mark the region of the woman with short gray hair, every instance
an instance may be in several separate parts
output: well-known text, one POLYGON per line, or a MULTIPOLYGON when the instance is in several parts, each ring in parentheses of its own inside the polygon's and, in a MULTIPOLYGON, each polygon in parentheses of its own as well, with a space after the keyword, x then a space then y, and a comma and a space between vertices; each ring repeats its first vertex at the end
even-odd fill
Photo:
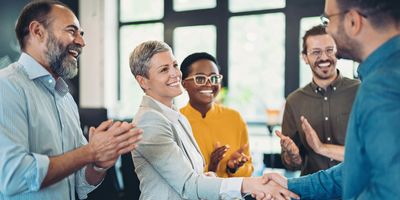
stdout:
POLYGON ((252 193, 262 198, 268 195, 272 196, 276 199, 284 199, 288 197, 296 198, 297 196, 270 180, 266 185, 264 180, 258 177, 242 178, 219 178, 203 173, 204 161, 199 148, 193 136, 189 121, 173 106, 173 98, 181 94, 182 90, 181 82, 182 74, 170 47, 166 43, 159 41, 147 41, 136 47, 130 57, 130 67, 132 72, 145 94, 138 112, 133 119, 139 128, 143 129, 143 136, 142 141, 135 151, 131 151, 136 172, 140 181, 141 199, 151 200, 188 199, 242 199, 242 193, 252 193))

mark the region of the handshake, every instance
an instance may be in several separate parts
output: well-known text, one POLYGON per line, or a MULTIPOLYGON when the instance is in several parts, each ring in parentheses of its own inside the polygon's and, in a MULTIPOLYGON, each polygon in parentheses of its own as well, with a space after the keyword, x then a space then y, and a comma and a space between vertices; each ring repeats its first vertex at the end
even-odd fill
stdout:
POLYGON ((292 198, 297 199, 301 199, 298 195, 292 192, 287 189, 287 179, 281 175, 274 173, 268 173, 270 174, 265 174, 261 177, 251 177, 243 179, 242 188, 242 193, 251 194, 252 197, 258 200, 289 200, 292 198))

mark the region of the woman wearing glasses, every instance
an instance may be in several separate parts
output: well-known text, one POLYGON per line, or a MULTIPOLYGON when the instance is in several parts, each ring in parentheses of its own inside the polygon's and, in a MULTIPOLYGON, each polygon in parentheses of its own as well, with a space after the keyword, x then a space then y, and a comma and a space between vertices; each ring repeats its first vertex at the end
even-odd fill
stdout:
POLYGON ((131 152, 136 172, 140 181, 141 199, 149 200, 190 199, 240 199, 242 193, 256 193, 261 197, 266 194, 270 194, 275 199, 284 199, 289 196, 296 198, 297 196, 272 181, 263 185, 264 181, 260 177, 244 178, 220 178, 207 176, 203 173, 204 161, 192 133, 190 125, 186 118, 177 111, 173 104, 173 98, 182 93, 181 82, 182 75, 171 49, 166 43, 158 41, 147 41, 136 47, 130 57, 130 68, 135 78, 145 93, 138 112, 134 118, 137 126, 143 130, 143 137, 137 149, 131 152))
POLYGON ((254 169, 250 157, 250 152, 248 142, 248 134, 246 124, 238 112, 215 102, 215 99, 221 88, 221 83, 223 76, 219 74, 219 68, 216 60, 212 55, 203 52, 201 53, 195 53, 190 55, 185 58, 181 65, 183 86, 187 91, 190 98, 189 103, 181 109, 181 113, 187 117, 192 127, 193 133, 204 157, 206 163, 205 172, 214 172, 220 177, 250 177, 254 169))

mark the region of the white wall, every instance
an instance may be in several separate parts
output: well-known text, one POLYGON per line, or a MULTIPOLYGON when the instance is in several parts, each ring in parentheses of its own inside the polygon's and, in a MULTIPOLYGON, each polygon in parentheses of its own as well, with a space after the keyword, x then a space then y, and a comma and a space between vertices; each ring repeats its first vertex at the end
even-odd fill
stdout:
POLYGON ((116 98, 117 45, 117 30, 118 26, 117 21, 117 9, 116 1, 102 0, 80 0, 79 5, 79 12, 81 27, 84 28, 86 45, 80 58, 80 67, 79 71, 80 79, 80 106, 83 107, 96 108, 101 107, 112 108, 116 98))

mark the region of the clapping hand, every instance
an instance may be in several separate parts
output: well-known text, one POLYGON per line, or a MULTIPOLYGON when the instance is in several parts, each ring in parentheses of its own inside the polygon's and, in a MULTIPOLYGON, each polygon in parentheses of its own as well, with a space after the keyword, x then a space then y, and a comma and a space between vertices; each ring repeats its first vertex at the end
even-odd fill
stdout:
POLYGON ((301 116, 301 125, 306 137, 306 140, 309 146, 317 153, 319 153, 323 145, 316 132, 309 123, 307 119, 303 116, 301 116))
POLYGON ((217 169, 219 164, 223 157, 225 157, 225 154, 229 149, 230 148, 229 145, 223 145, 222 147, 218 141, 214 146, 214 150, 211 154, 210 163, 208 167, 208 171, 216 172, 217 169))
POLYGON ((127 153, 133 150, 137 147, 137 143, 140 141, 142 132, 144 132, 140 129, 137 129, 135 124, 131 123, 123 122, 113 122, 111 119, 100 124, 97 128, 91 127, 89 130, 89 146, 91 150, 93 157, 92 159, 95 166, 107 169, 114 165, 119 156, 123 154, 127 153))
POLYGON ((292 139, 290 137, 283 135, 280 131, 276 130, 275 132, 276 134, 280 139, 280 143, 282 150, 289 153, 290 154, 294 155, 299 154, 299 149, 292 139))
POLYGON ((250 160, 249 156, 243 153, 245 149, 249 148, 248 147, 248 144, 244 144, 243 146, 238 149, 238 150, 231 154, 231 155, 228 161, 227 162, 227 168, 235 171, 242 166, 248 161, 250 160))
MULTIPOLYGON (((288 159, 291 159, 286 161, 294 164, 295 165, 301 165, 302 161, 300 154, 299 148, 297 146, 291 138, 282 134, 280 131, 276 130, 275 132, 276 134, 280 139, 280 144, 282 149, 282 153, 286 154, 288 155, 288 159)), ((284 159, 286 159, 285 156, 284 159)))

